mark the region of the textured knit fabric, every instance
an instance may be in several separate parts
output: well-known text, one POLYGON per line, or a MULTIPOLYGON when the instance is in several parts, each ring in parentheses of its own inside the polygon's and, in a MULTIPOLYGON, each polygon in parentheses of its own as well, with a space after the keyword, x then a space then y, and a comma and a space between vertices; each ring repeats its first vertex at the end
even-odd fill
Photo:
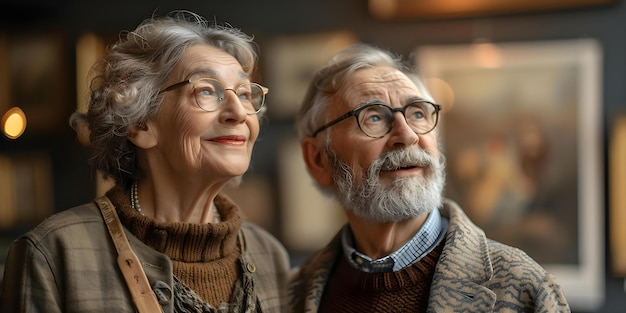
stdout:
MULTIPOLYGON (((126 284, 117 264, 117 254, 100 212, 95 203, 88 203, 53 215, 34 229, 12 243, 7 258, 0 302, 0 312, 45 312, 49 313, 100 312, 134 313, 135 309, 126 284)), ((244 221, 241 227, 245 251, 240 257, 242 268, 246 268, 253 278, 259 312, 283 312, 286 279, 289 271, 289 260, 286 250, 276 239, 264 230, 244 221)), ((149 281, 165 313, 174 313, 173 296, 174 285, 173 262, 169 256, 157 251, 139 240, 129 230, 124 229, 131 247, 138 257, 149 281)), ((122 208, 118 212, 120 218, 131 213, 122 208)), ((220 198, 229 205, 235 205, 226 198, 220 198)), ((220 205, 219 212, 227 212, 225 208, 220 205)), ((113 201, 116 208, 121 205, 113 201)))
POLYGON ((369 273, 360 271, 349 264, 345 257, 339 257, 337 264, 333 270, 320 304, 320 311, 340 313, 359 312, 382 313, 382 312, 409 313, 426 312, 429 288, 435 271, 435 267, 443 246, 442 243, 419 261, 410 266, 398 271, 381 273, 369 273))
POLYGON ((140 240, 155 250, 168 256, 172 261, 174 275, 203 299, 214 307, 218 307, 222 303, 228 303, 231 298, 231 293, 240 274, 238 259, 240 251, 237 245, 237 236, 243 220, 242 213, 239 208, 219 195, 215 201, 223 221, 217 224, 165 223, 158 223, 154 220, 146 217, 131 208, 129 198, 125 190, 118 188, 114 188, 106 194, 117 207, 121 222, 140 240))
POLYGON ((253 280, 249 272, 244 272, 240 280, 235 285, 235 289, 233 292, 233 297, 229 303, 222 303, 217 308, 209 305, 203 300, 192 290, 174 276, 174 304, 176 313, 257 313, 257 306, 253 280))
MULTIPOLYGON (((546 313, 563 312, 570 312, 569 306, 555 277, 547 272, 524 252, 518 249, 487 239, 483 231, 471 222, 456 203, 446 199, 440 213, 450 221, 442 252, 436 267, 429 294, 427 312, 542 312, 546 313)), ((332 269, 342 254, 340 237, 336 236, 327 246, 313 255, 292 277, 290 287, 290 312, 318 312, 321 299, 332 269)))

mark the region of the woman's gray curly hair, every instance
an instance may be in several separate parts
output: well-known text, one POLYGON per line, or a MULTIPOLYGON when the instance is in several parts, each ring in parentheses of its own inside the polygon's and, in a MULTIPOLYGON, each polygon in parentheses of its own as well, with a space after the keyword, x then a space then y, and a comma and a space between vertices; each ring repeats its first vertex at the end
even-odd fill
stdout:
MULTIPOLYGON (((334 57, 321 69, 317 73, 309 86, 301 107, 296 117, 296 127, 299 139, 312 136, 313 132, 325 122, 327 118, 326 114, 331 98, 342 86, 350 76, 358 70, 380 66, 393 68, 402 72, 412 80, 425 97, 432 99, 430 93, 414 68, 402 62, 401 57, 393 55, 388 51, 366 44, 356 44, 336 53, 334 57)), ((327 132, 326 142, 328 145, 330 138, 327 132)))
POLYGON ((129 132, 133 126, 142 126, 146 120, 157 112, 163 98, 160 91, 187 48, 197 45, 209 45, 220 49, 232 55, 240 64, 245 72, 252 76, 257 60, 257 47, 249 36, 238 29, 229 26, 211 25, 199 15, 186 11, 177 11, 162 17, 153 17, 145 20, 133 31, 121 33, 118 41, 109 48, 109 53, 92 68, 90 73, 91 81, 89 106, 86 113, 76 112, 70 117, 70 124, 80 136, 81 131, 88 130, 90 147, 94 150, 90 162, 93 169, 101 171, 105 177, 113 177, 116 182, 127 186, 141 175, 136 160, 136 148, 128 139, 129 132))

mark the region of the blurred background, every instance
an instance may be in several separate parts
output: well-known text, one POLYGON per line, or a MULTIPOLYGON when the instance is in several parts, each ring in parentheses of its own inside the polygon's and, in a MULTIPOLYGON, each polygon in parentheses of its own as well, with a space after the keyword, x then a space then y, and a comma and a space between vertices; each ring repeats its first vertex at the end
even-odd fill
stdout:
POLYGON ((626 108, 626 7, 622 0, 466 0, 396 0, 140 1, 3 1, 0 5, 0 110, 2 133, 0 140, 0 273, 9 243, 53 213, 90 201, 110 185, 91 173, 86 161, 90 154, 66 122, 70 114, 87 103, 87 70, 125 30, 133 30, 143 19, 181 9, 193 11, 218 24, 230 24, 255 37, 261 51, 257 81, 269 87, 268 112, 255 147, 252 164, 240 187, 228 191, 251 219, 277 236, 287 247, 296 266, 313 251, 323 246, 345 222, 339 206, 318 193, 302 162, 292 120, 311 76, 335 51, 357 42, 374 44, 403 56, 421 70, 437 101, 445 107, 440 126, 448 162, 447 196, 459 202, 469 216, 493 238, 522 248, 560 279, 574 312, 623 312, 626 305, 626 108))

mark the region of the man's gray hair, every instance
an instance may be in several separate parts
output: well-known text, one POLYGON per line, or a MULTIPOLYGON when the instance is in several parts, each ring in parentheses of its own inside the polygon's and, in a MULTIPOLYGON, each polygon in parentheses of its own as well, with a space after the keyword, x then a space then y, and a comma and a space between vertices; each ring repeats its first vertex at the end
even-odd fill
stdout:
POLYGON ((349 77, 358 70, 380 66, 393 68, 402 72, 413 81, 425 97, 432 99, 425 85, 413 67, 404 64, 399 56, 395 56, 385 50, 364 44, 357 44, 338 52, 322 69, 317 72, 309 87, 299 112, 296 117, 296 127, 299 139, 311 136, 316 129, 326 122, 326 112, 332 96, 344 85, 349 77))

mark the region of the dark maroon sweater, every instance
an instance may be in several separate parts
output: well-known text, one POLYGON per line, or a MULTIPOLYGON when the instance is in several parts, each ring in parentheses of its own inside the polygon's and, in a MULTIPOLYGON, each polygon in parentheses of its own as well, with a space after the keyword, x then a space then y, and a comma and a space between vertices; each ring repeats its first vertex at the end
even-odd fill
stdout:
POLYGON ((321 301, 319 312, 392 312, 396 313, 403 312, 426 312, 429 292, 436 265, 444 245, 443 241, 424 258, 414 264, 396 272, 374 273, 366 273, 352 267, 342 253, 332 272, 321 301))

